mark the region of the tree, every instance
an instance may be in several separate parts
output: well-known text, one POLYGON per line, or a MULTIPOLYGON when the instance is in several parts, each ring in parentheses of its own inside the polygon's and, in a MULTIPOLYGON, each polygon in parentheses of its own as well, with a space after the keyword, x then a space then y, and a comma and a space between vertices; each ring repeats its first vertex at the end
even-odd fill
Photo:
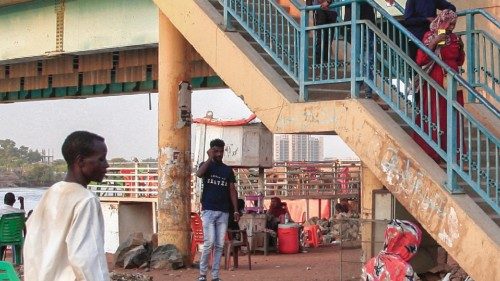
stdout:
POLYGON ((0 168, 8 168, 6 169, 18 168, 25 164, 30 164, 40 162, 43 156, 36 150, 29 149, 28 147, 24 146, 17 148, 15 142, 9 139, 0 140, 0 168))

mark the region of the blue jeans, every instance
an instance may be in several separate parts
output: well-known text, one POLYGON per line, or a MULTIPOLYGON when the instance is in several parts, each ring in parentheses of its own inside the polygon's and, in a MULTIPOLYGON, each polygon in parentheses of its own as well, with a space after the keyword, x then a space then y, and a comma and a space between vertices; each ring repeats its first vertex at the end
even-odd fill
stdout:
POLYGON ((214 254, 211 274, 213 279, 219 278, 219 274, 220 262, 223 250, 225 237, 227 229, 229 213, 219 211, 203 210, 201 216, 203 225, 204 241, 202 253, 200 260, 200 275, 207 275, 209 259, 214 246, 214 254))

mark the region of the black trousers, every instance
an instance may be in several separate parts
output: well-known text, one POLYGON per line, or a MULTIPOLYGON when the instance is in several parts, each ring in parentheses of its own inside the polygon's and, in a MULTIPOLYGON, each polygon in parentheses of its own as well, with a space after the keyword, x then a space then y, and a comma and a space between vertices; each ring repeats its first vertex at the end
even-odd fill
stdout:
MULTIPOLYGON (((323 46, 322 57, 323 55, 323 61, 328 61, 328 52, 334 37, 333 29, 331 29, 330 36, 327 29, 316 30, 316 35, 315 50, 316 60, 318 63, 321 59, 321 50, 323 46)), ((314 26, 329 24, 337 22, 337 13, 334 11, 316 10, 314 13, 314 26)))

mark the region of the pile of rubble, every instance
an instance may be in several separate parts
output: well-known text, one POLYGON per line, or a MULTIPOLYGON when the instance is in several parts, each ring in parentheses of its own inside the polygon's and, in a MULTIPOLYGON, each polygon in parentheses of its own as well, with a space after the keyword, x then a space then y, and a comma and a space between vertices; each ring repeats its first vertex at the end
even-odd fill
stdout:
POLYGON ((311 218, 304 223, 304 226, 314 225, 318 225, 319 229, 322 239, 322 244, 329 244, 341 241, 355 241, 360 240, 360 231, 359 214, 355 213, 339 213, 334 216, 328 220, 315 217, 311 218))
POLYGON ((119 246, 115 254, 115 266, 127 269, 135 268, 170 269, 178 269, 184 267, 183 259, 177 248, 173 245, 169 244, 160 246, 157 246, 157 239, 153 236, 152 241, 148 241, 144 238, 142 233, 133 233, 128 238, 128 239, 119 246))

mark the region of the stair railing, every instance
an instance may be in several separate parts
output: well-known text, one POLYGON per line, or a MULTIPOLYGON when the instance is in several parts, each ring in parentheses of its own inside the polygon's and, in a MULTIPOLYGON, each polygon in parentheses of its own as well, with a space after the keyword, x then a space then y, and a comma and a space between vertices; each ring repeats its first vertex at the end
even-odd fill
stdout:
MULTIPOLYGON (((361 41, 365 42, 372 33, 375 38, 375 55, 376 61, 371 69, 366 60, 362 60, 361 75, 365 81, 423 140, 447 162, 447 176, 446 188, 451 192, 462 192, 459 187, 458 180, 464 181, 492 207, 496 212, 500 212, 498 183, 499 171, 498 157, 500 141, 479 122, 465 110, 458 101, 457 94, 458 81, 453 78, 448 78, 446 88, 441 87, 385 36, 386 35, 369 21, 357 21, 360 26, 361 41), (414 77, 418 76, 420 81, 417 86, 421 97, 418 102, 409 99, 407 95, 401 93, 405 91, 402 84, 393 81, 406 81, 410 69, 414 77), (432 110, 431 99, 434 99, 435 109, 446 105, 446 116, 440 116, 439 110, 432 110), (374 71, 374 79, 368 79, 367 71, 374 71), (440 122, 444 117, 446 121, 440 122), (436 93, 431 95, 426 93, 436 93), (446 128, 443 127, 446 122, 446 128)), ((362 50, 361 57, 367 56, 362 50)))
MULTIPOLYGON (((498 29, 500 25, 499 21, 489 13, 482 9, 470 9, 457 12, 459 19, 465 18, 465 30, 456 32, 457 35, 462 35, 464 40, 464 44, 467 62, 467 70, 463 72, 469 84, 475 88, 479 88, 479 92, 484 91, 484 96, 497 107, 500 102, 500 46, 499 42, 495 37, 483 30, 477 30, 475 24, 476 20, 475 16, 482 16, 483 21, 498 29)), ((405 9, 396 1, 393 6, 403 15, 405 9)), ((474 95, 469 93, 468 98, 468 102, 478 102, 474 95)), ((408 51, 406 43, 400 41, 399 46, 408 51)))
POLYGON ((276 62, 296 83, 299 83, 299 51, 300 29, 299 25, 276 1, 260 0, 250 0, 246 1, 234 0, 224 0, 223 4, 224 8, 225 25, 230 27, 230 23, 233 18, 243 27, 276 62))
POLYGON ((273 0, 224 0, 226 24, 234 17, 298 85, 301 100, 307 101, 307 86, 350 82, 352 98, 360 97, 359 82, 363 81, 370 87, 430 146, 447 162, 447 182, 443 184, 451 192, 462 192, 458 185, 459 178, 470 186, 498 213, 500 213, 498 180, 499 162, 499 140, 463 108, 457 100, 457 88, 459 87, 469 92, 499 118, 498 110, 487 101, 456 72, 443 62, 410 33, 398 22, 372 0, 349 0, 331 4, 332 10, 351 4, 352 21, 309 27, 308 12, 319 8, 319 6, 306 6, 296 0, 290 0, 300 11, 301 15, 299 29, 294 20, 273 0), (447 86, 444 88, 439 85, 412 60, 378 27, 369 22, 359 20, 359 3, 364 1, 370 3, 398 32, 416 43, 432 59, 448 73, 447 86), (419 78, 419 83, 411 88, 413 92, 428 93, 435 92, 434 98, 437 107, 446 106, 446 128, 442 128, 444 123, 439 121, 445 116, 439 116, 439 110, 426 110, 431 107, 431 98, 421 98, 417 103, 407 98, 405 86, 393 81, 415 81, 415 77, 419 78), (322 47, 319 55, 315 54, 313 46, 309 43, 310 39, 315 40, 323 46, 324 40, 332 41, 335 51, 328 48, 327 53, 322 47), (374 41, 373 53, 368 44, 371 36, 374 41), (334 45, 342 42, 345 47, 338 49, 334 45), (282 30, 294 30, 279 34, 282 30), (346 46, 346 41, 350 41, 350 48, 346 46), (291 51, 283 55, 283 49, 291 51), (338 56, 339 49, 345 53, 338 56), (339 75, 341 66, 343 75, 339 75))
MULTIPOLYGON (((496 104, 500 103, 500 44, 498 40, 484 30, 475 29, 476 16, 480 16, 485 22, 500 30, 500 22, 493 17, 492 15, 481 9, 472 9, 458 12, 459 17, 465 17, 466 30, 456 34, 465 36, 465 49, 467 61, 466 78, 470 85, 483 89, 487 97, 490 95, 496 104)), ((470 96, 469 101, 474 102, 474 98, 470 96)))

